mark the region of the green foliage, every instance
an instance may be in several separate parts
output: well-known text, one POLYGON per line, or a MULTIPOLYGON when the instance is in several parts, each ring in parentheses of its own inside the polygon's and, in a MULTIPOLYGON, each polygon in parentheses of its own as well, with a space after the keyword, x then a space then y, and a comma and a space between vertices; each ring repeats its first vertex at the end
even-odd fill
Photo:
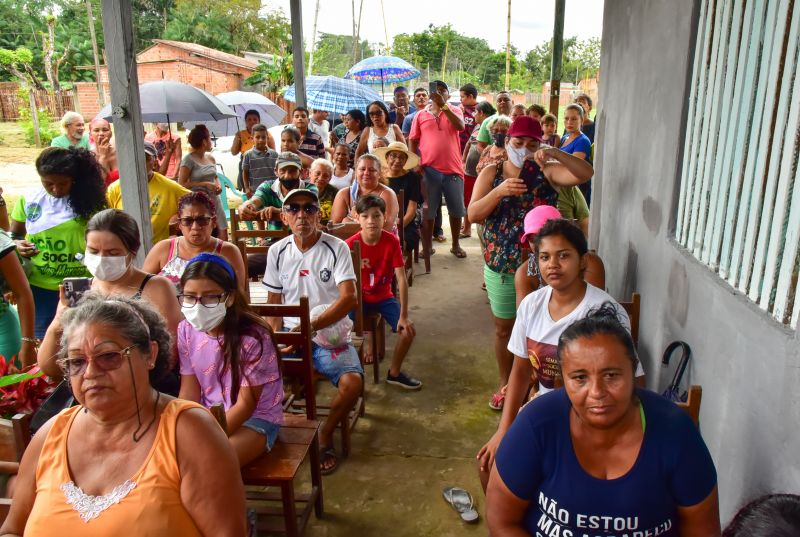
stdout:
POLYGON ((361 41, 356 55, 357 61, 353 63, 353 35, 340 35, 325 33, 320 33, 314 53, 313 75, 330 75, 342 77, 359 60, 372 56, 375 52, 367 41, 361 41))
MULTIPOLYGON (((42 108, 38 110, 39 134, 42 146, 49 146, 53 138, 58 137, 61 133, 59 123, 53 119, 47 109, 42 108)), ((20 107, 20 117, 19 124, 24 134, 26 142, 31 146, 35 145, 34 125, 31 115, 31 111, 28 106, 24 105, 20 107)), ((22 90, 20 90, 20 100, 23 104, 28 102, 26 93, 22 90)))
POLYGON ((263 85, 266 91, 279 91, 280 89, 293 83, 293 58, 291 54, 286 56, 279 57, 275 65, 271 65, 260 61, 258 67, 254 73, 243 82, 248 86, 256 86, 263 85))
MULTIPOLYGON (((575 81, 576 75, 580 79, 596 76, 600 67, 600 38, 591 38, 585 41, 578 41, 577 37, 571 37, 564 40, 562 52, 562 81, 575 81)), ((523 63, 531 74, 533 86, 540 87, 546 81, 550 79, 550 75, 552 59, 552 40, 543 43, 528 52, 523 63)))

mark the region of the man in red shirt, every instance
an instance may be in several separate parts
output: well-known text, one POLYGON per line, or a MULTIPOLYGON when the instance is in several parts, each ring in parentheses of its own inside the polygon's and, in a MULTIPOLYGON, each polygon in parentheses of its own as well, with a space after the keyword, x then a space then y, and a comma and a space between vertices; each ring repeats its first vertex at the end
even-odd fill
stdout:
POLYGON ((467 143, 475 127, 475 117, 477 104, 477 89, 472 83, 467 83, 460 88, 460 97, 461 101, 460 108, 463 114, 464 128, 459 134, 460 148, 462 154, 467 143))
POLYGON ((402 363, 415 337, 415 327, 408 317, 408 284, 399 239, 393 234, 384 230, 386 204, 379 196, 367 195, 359 199, 356 205, 361 231, 346 240, 347 244, 352 248, 355 241, 361 242, 361 268, 363 295, 363 314, 379 313, 398 335, 387 377, 387 383, 411 390, 419 389, 423 385, 420 381, 409 376, 401 371, 402 363), (398 284, 399 302, 392 292, 391 285, 393 276, 397 279, 398 284))
POLYGON ((459 236, 463 217, 467 214, 464 205, 464 186, 463 181, 464 171, 459 142, 459 134, 464 128, 464 120, 461 110, 457 107, 450 107, 447 103, 449 96, 448 86, 442 81, 434 81, 438 90, 430 95, 430 104, 426 109, 418 111, 414 117, 409 137, 409 150, 420 153, 424 179, 423 183, 427 198, 427 207, 424 218, 423 244, 427 252, 430 248, 433 232, 433 223, 441 203, 443 193, 448 209, 453 245, 450 252, 459 258, 466 258, 466 252, 459 246, 459 236))

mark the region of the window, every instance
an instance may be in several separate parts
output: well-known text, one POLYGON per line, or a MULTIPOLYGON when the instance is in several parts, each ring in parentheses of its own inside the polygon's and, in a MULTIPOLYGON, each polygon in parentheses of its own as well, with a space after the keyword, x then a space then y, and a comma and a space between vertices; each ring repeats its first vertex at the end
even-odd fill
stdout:
POLYGON ((797 72, 800 59, 800 2, 793 0, 701 0, 686 130, 676 233, 676 239, 700 261, 782 323, 796 327, 800 310, 798 291, 798 245, 800 241, 800 182, 797 151, 800 147, 800 77, 797 72))

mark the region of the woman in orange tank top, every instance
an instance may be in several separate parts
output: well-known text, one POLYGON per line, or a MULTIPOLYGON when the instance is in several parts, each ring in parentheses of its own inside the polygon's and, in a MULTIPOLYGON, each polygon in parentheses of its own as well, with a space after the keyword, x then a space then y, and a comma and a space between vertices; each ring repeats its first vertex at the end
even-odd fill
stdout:
POLYGON ((0 530, 0 535, 50 536, 79 535, 86 537, 136 534, 143 537, 168 536, 241 536, 246 534, 244 492, 237 461, 224 434, 208 411, 195 403, 175 399, 153 390, 151 382, 166 370, 171 353, 170 338, 160 315, 145 303, 122 297, 109 298, 92 292, 62 316, 63 334, 60 361, 79 405, 61 412, 38 431, 23 455, 10 514, 0 530))

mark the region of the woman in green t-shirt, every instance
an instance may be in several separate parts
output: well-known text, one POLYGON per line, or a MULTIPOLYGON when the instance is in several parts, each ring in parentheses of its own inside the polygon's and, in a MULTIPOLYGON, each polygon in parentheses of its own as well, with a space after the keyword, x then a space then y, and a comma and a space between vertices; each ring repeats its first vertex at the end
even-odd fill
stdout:
POLYGON ((36 167, 41 179, 42 186, 36 190, 19 198, 11 213, 11 233, 16 242, 19 255, 30 260, 31 267, 29 279, 36 305, 35 334, 37 338, 42 338, 55 313, 59 297, 59 286, 65 277, 88 277, 89 273, 76 255, 85 252, 85 225, 94 213, 107 207, 102 171, 93 154, 84 149, 51 147, 45 149, 36 160, 36 167))

